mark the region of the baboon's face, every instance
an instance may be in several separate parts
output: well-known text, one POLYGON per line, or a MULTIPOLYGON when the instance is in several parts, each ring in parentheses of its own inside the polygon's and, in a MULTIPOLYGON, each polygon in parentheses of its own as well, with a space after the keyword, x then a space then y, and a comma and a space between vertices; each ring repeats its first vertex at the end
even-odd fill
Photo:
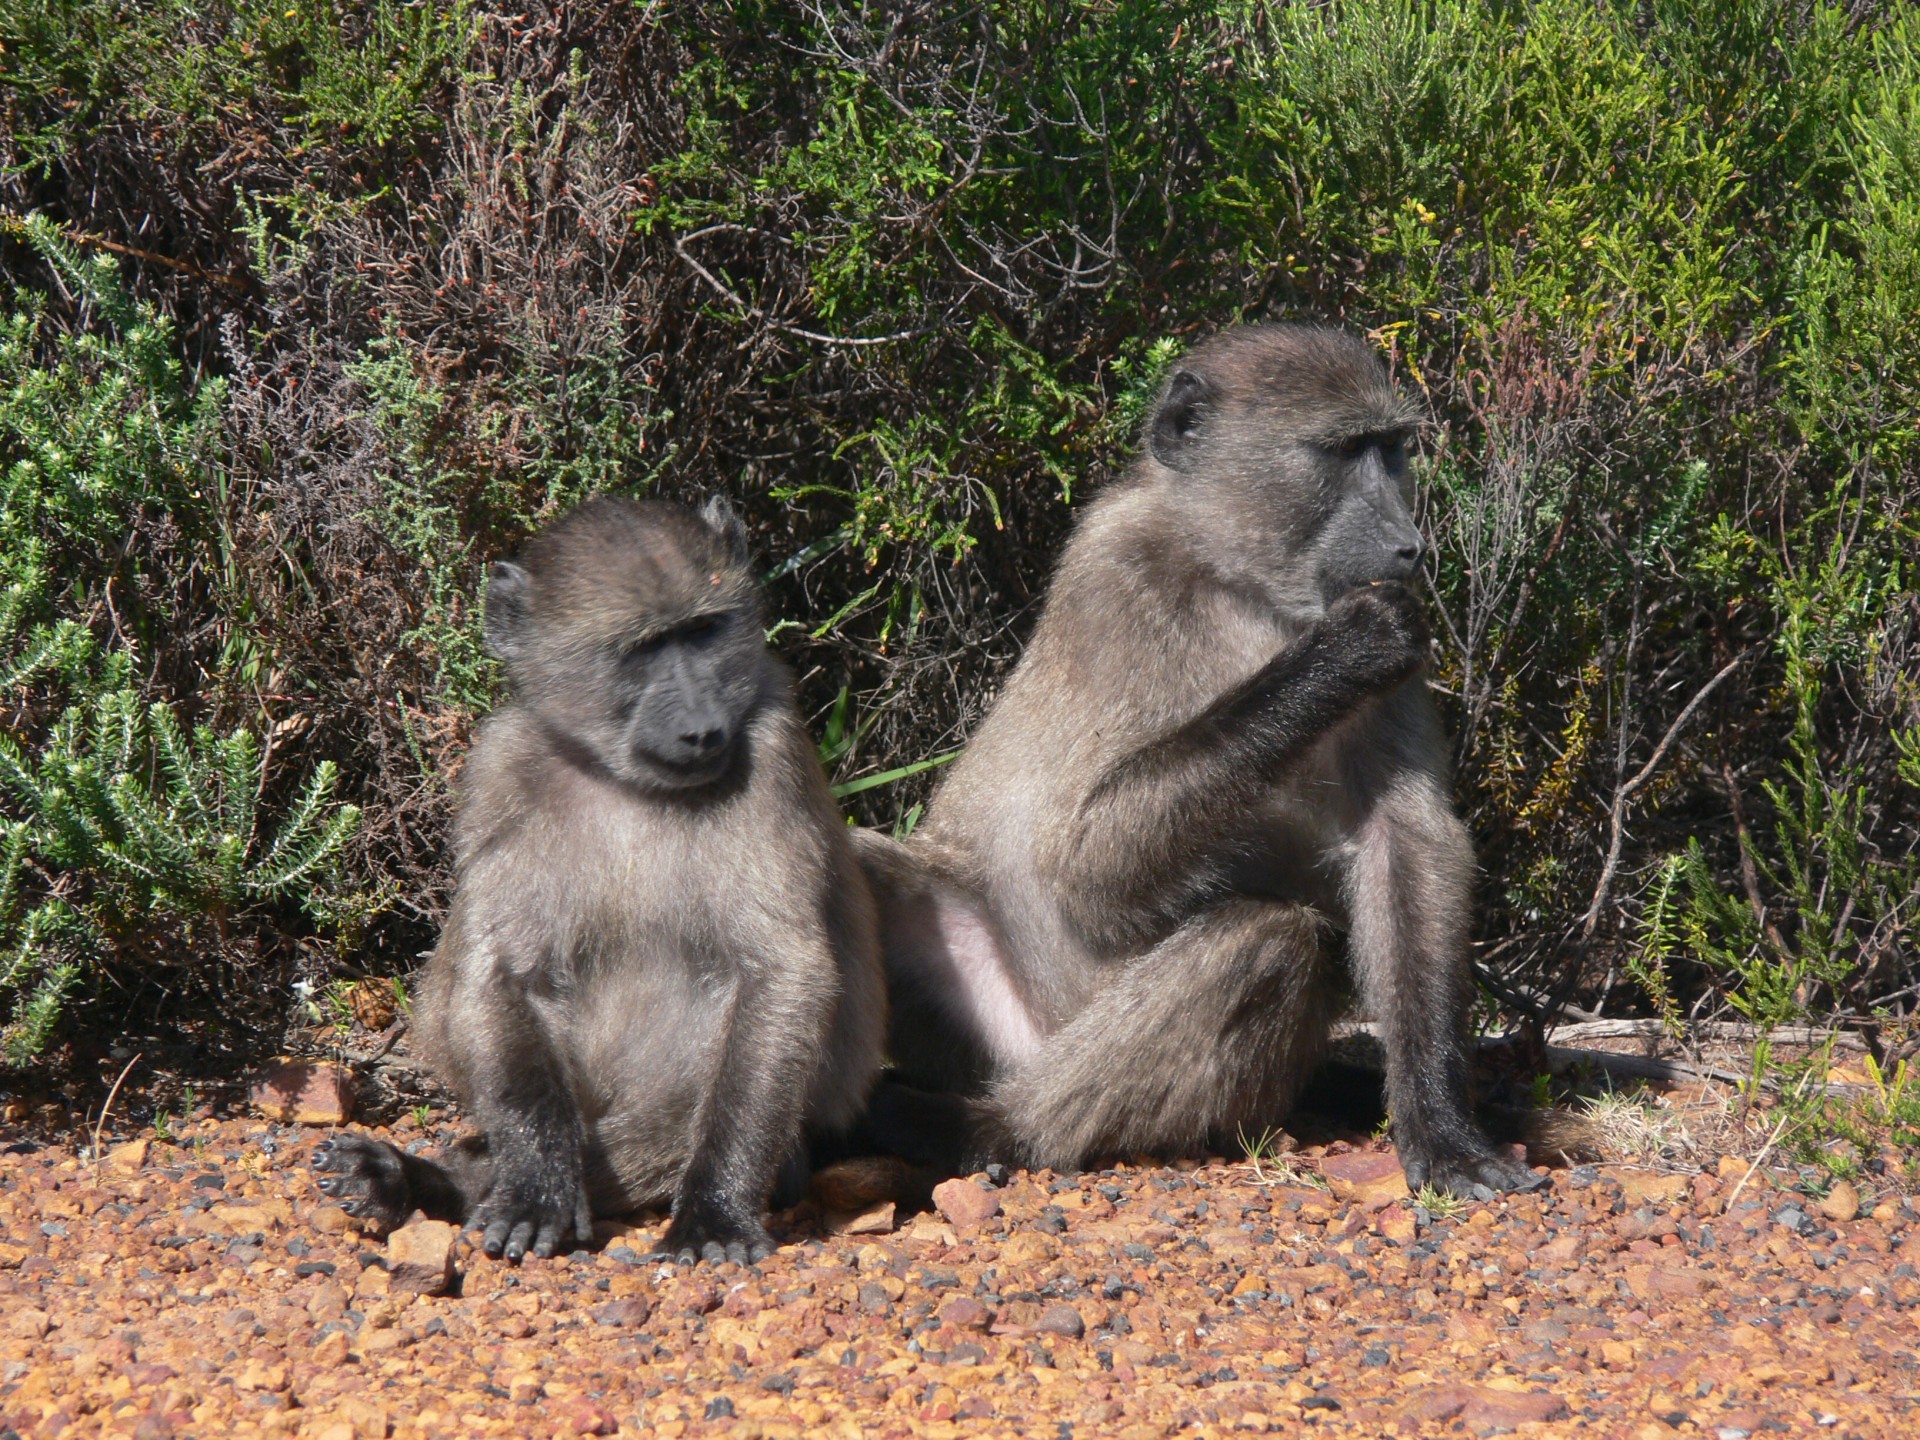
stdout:
POLYGON ((1163 466, 1192 478, 1196 503, 1218 508, 1217 525, 1238 543, 1263 550, 1263 563, 1289 604, 1312 610, 1357 587, 1385 580, 1408 580, 1418 571, 1425 547, 1414 519, 1414 490, 1408 450, 1417 419, 1364 344, 1342 333, 1283 326, 1259 326, 1228 332, 1194 351, 1168 381, 1149 424, 1149 450, 1163 466))
POLYGON ((1311 558, 1323 601, 1330 601, 1350 589, 1384 580, 1410 580, 1419 568, 1425 546, 1413 516, 1414 490, 1404 432, 1366 432, 1327 446, 1317 445, 1310 459, 1316 474, 1315 490, 1317 530, 1302 537, 1304 558, 1311 558))
POLYGON ((617 779, 650 789, 685 789, 715 782, 735 769, 748 726, 769 693, 770 673, 756 591, 728 532, 687 512, 661 507, 614 508, 615 502, 596 502, 545 535, 529 553, 527 566, 497 564, 490 578, 487 611, 488 643, 508 662, 518 698, 617 779))

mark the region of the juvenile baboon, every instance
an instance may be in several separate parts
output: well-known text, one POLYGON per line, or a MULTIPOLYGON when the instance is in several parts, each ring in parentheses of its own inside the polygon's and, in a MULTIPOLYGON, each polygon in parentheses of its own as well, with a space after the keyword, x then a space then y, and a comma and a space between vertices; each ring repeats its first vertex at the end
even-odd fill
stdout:
POLYGON ((484 607, 487 645, 506 664, 515 700, 485 723, 468 761, 455 839, 456 897, 418 999, 417 1034, 483 1134, 434 1163, 361 1136, 337 1136, 314 1161, 321 1187, 355 1213, 392 1226, 415 1208, 478 1228, 488 1254, 543 1255, 590 1234, 590 1219, 672 1201, 663 1250, 679 1259, 757 1260, 773 1248, 761 1219, 778 1171, 804 1166, 805 1132, 841 1133, 858 1117, 878 1068, 886 1008, 870 897, 779 663, 766 651, 761 610, 741 528, 722 505, 698 514, 668 504, 599 498, 536 536, 518 562, 493 565, 484 607))
POLYGON ((1087 507, 1059 565, 1029 647, 908 845, 863 834, 863 859, 878 891, 894 1018, 891 1051, 899 1081, 876 1096, 872 1132, 920 1158, 970 1165, 989 1159, 1073 1168, 1098 1155, 1180 1147, 1278 1123, 1323 1047, 1345 968, 1383 1027, 1392 1127, 1409 1183, 1462 1191, 1530 1184, 1530 1171, 1491 1146, 1469 1114, 1464 1024, 1471 993, 1467 943, 1473 864, 1468 835, 1451 808, 1446 737, 1420 677, 1428 639, 1410 584, 1423 559, 1405 448, 1417 418, 1363 343, 1334 330, 1265 324, 1231 329, 1193 350, 1163 386, 1130 472, 1087 507))

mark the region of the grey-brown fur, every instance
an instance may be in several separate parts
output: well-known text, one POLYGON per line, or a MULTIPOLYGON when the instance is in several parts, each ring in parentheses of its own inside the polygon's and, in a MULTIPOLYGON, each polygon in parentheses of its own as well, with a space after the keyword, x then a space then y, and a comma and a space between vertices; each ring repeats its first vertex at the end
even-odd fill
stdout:
POLYGON ((1451 801, 1445 737, 1421 676, 1427 636, 1409 589, 1421 557, 1402 442, 1417 420, 1362 342, 1330 330, 1262 325, 1228 330, 1191 352, 1162 389, 1139 460, 1088 507, 1064 553, 1028 649, 908 845, 864 834, 862 858, 876 882, 895 1018, 891 1049, 900 1082, 877 1096, 872 1129, 884 1139, 968 1165, 990 1157, 1070 1168, 1101 1154, 1173 1149, 1280 1123, 1325 1040, 1347 972, 1386 1029, 1389 1105, 1408 1180, 1459 1190, 1527 1184, 1527 1170, 1495 1152, 1468 1115, 1464 1040, 1473 859, 1451 801))
POLYGON ((361 1137, 339 1136, 314 1166, 349 1209, 393 1225, 414 1206, 478 1227, 490 1253, 544 1253, 589 1235, 590 1219, 671 1202, 674 1217, 662 1249, 680 1258, 757 1259, 772 1247, 761 1220, 780 1167, 805 1165, 805 1133, 839 1135, 857 1118, 878 1069, 886 1008, 870 897, 781 667, 765 649, 761 610, 737 523, 725 512, 604 498, 585 505, 532 541, 519 565, 495 566, 486 603, 489 645, 506 660, 516 700, 485 723, 467 764, 455 837, 457 894, 417 1002, 417 1034, 483 1135, 436 1165, 361 1137))

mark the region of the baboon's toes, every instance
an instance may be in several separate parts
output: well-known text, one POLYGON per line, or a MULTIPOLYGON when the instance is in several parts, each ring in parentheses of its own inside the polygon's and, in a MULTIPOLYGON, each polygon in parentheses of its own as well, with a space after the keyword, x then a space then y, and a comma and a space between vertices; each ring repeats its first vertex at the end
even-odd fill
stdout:
POLYGON ((1491 1200, 1499 1193, 1528 1191, 1547 1184, 1546 1178, 1536 1174, 1522 1161, 1498 1152, 1406 1158, 1404 1168, 1409 1189, 1417 1190, 1428 1184, 1437 1190, 1457 1196, 1482 1201, 1491 1200))
POLYGON ((308 1167, 316 1174, 316 1188, 337 1201, 348 1214, 390 1228, 400 1223, 411 1210, 410 1193, 399 1157, 386 1143, 357 1136, 338 1134, 318 1147, 308 1167))

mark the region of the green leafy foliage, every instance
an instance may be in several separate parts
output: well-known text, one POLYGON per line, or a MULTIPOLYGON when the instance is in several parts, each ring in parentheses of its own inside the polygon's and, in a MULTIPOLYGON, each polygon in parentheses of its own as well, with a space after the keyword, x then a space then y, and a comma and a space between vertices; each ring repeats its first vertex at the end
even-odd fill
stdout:
MULTIPOLYGON (((773 622, 841 793, 860 819, 905 831, 1014 656, 1079 502, 1122 465, 1165 370, 1193 340, 1235 319, 1321 319, 1363 331, 1431 414, 1423 473, 1441 689, 1484 871, 1483 972, 1502 1005, 1781 1020, 1818 1016, 1892 1036, 1912 1006, 1920 834, 1920 132, 1920 24, 1909 8, 1739 0, 1346 0, 1274 7, 1233 0, 998 0, 992 4, 530 4, 503 11, 383 1, 201 6, 41 0, 10 12, 0 82, 0 203, 35 226, 8 324, 10 515, 0 616, 25 770, 79 696, 78 758, 95 764, 94 695, 126 693, 151 745, 161 701, 205 767, 234 732, 290 735, 304 776, 327 772, 363 809, 322 920, 256 894, 245 905, 335 937, 329 963, 396 970, 427 945, 445 897, 449 776, 500 680, 477 636, 484 562, 598 490, 739 499, 767 572, 773 622), (142 305, 114 299, 55 235, 121 249, 142 305)), ((275 816, 233 873, 269 875, 275 837, 317 838, 274 747, 265 795, 275 816)), ((86 979, 53 949, 15 994, 48 1015, 86 979)), ((22 850, 15 933, 38 905, 32 843, 22 850)), ((157 749, 136 783, 154 807, 171 803, 157 749)), ((197 865, 219 867, 216 833, 184 819, 197 865)))
POLYGON ((50 1041, 68 995, 161 947, 191 945, 206 931, 215 942, 284 901, 320 914, 359 811, 333 802, 338 768, 321 761, 275 819, 263 810, 268 760, 253 733, 184 725, 173 703, 145 696, 134 662, 146 634, 164 644, 178 612, 161 600, 135 551, 140 513, 196 534, 204 546, 220 539, 199 457, 223 391, 216 381, 195 397, 185 385, 167 321, 124 298, 111 261, 82 261, 43 220, 21 228, 21 236, 87 298, 97 317, 86 329, 43 343, 43 301, 17 292, 0 341, 0 684, 11 712, 0 737, 0 992, 12 1012, 0 1032, 0 1059, 25 1064, 50 1041), (85 620, 103 612, 113 636, 103 640, 85 620), (116 580, 129 592, 125 616, 111 598, 116 580))

